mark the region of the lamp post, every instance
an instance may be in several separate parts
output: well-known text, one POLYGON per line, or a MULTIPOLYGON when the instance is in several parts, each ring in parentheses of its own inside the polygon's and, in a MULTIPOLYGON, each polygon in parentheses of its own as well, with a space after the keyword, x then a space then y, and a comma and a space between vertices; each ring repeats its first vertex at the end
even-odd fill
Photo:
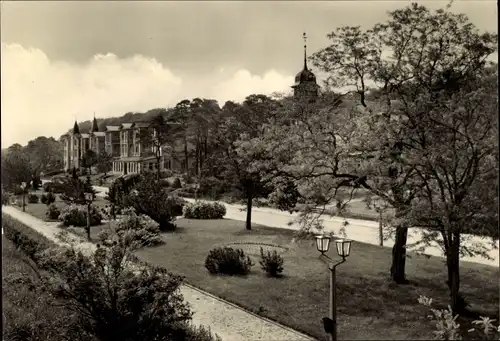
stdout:
POLYGON ((327 264, 330 271, 330 298, 329 317, 322 318, 325 330, 330 336, 331 341, 337 341, 336 305, 336 267, 344 262, 349 255, 352 241, 344 239, 338 239, 333 242, 335 242, 337 254, 342 258, 336 262, 326 255, 329 249, 331 238, 323 235, 318 235, 316 238, 316 245, 319 252, 321 253, 320 258, 327 264))
POLYGON ((85 198, 87 206, 87 225, 86 227, 87 237, 90 242, 90 225, 91 220, 90 215, 90 207, 93 200, 93 193, 90 193, 86 192, 85 194, 85 198))
POLYGON ((22 182, 21 184, 22 192, 22 211, 25 212, 25 190, 27 185, 26 182, 22 182))

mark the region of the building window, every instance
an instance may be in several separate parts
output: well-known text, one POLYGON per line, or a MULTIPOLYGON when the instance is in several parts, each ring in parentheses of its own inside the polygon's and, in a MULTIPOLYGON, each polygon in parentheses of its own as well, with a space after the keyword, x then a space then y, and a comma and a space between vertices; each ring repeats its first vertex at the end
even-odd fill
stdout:
POLYGON ((166 161, 166 169, 169 169, 170 170, 172 166, 171 164, 171 160, 169 159, 167 160, 166 161))

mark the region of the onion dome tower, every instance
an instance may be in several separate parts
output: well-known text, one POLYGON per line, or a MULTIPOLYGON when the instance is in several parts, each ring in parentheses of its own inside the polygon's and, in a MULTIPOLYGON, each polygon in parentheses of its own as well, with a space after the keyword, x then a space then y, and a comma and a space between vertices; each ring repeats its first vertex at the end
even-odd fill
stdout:
POLYGON ((306 46, 307 38, 306 33, 303 33, 304 45, 304 63, 303 70, 298 73, 295 77, 295 82, 292 87, 294 91, 294 97, 297 99, 313 101, 318 97, 319 87, 316 82, 316 77, 313 72, 308 69, 307 62, 307 44, 306 46))

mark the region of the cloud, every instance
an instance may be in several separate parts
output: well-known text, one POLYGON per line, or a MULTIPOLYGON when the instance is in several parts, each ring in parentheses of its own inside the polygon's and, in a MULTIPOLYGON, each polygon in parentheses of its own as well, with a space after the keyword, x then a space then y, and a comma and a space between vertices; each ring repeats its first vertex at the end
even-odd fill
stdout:
POLYGON ((75 117, 80 121, 91 119, 95 111, 97 117, 105 117, 120 116, 130 111, 144 111, 159 107, 171 107, 182 99, 200 97, 217 99, 222 105, 226 100, 241 101, 252 93, 270 94, 276 91, 289 91, 293 78, 272 70, 262 75, 253 75, 246 70, 236 70, 229 72, 221 66, 217 71, 211 74, 192 76, 183 76, 173 71, 153 58, 140 55, 124 58, 120 58, 110 53, 96 55, 84 64, 79 64, 49 59, 47 55, 39 49, 27 48, 17 44, 2 44, 1 77, 2 147, 4 148, 14 143, 26 144, 29 140, 41 135, 58 137, 73 125, 75 117))
POLYGON ((243 101, 246 96, 256 93, 270 94, 274 92, 289 92, 290 87, 293 83, 293 76, 284 76, 274 70, 267 71, 263 76, 253 75, 248 70, 238 70, 232 77, 221 82, 215 85, 212 95, 212 97, 218 100, 221 105, 228 99, 239 102, 243 101), (228 93, 231 96, 227 97, 228 93))

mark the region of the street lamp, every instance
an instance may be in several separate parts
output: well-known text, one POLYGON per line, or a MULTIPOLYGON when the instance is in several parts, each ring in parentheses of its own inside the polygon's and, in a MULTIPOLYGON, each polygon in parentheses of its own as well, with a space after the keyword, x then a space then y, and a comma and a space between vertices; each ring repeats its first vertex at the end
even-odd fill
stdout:
POLYGON ((22 192, 22 211, 25 212, 25 190, 27 185, 26 182, 22 182, 21 184, 22 192))
POLYGON ((327 264, 330 271, 330 302, 329 317, 323 318, 324 327, 326 332, 330 334, 330 339, 333 341, 337 341, 336 305, 336 267, 344 262, 350 253, 352 240, 338 239, 334 240, 337 253, 342 259, 336 262, 326 255, 329 249, 331 238, 323 235, 318 235, 316 238, 316 245, 319 252, 321 253, 320 258, 327 264))
POLYGON ((90 207, 94 197, 94 195, 95 194, 86 192, 85 194, 85 198, 87 206, 87 225, 86 229, 88 239, 90 242, 90 221, 91 223, 90 216, 90 207))

